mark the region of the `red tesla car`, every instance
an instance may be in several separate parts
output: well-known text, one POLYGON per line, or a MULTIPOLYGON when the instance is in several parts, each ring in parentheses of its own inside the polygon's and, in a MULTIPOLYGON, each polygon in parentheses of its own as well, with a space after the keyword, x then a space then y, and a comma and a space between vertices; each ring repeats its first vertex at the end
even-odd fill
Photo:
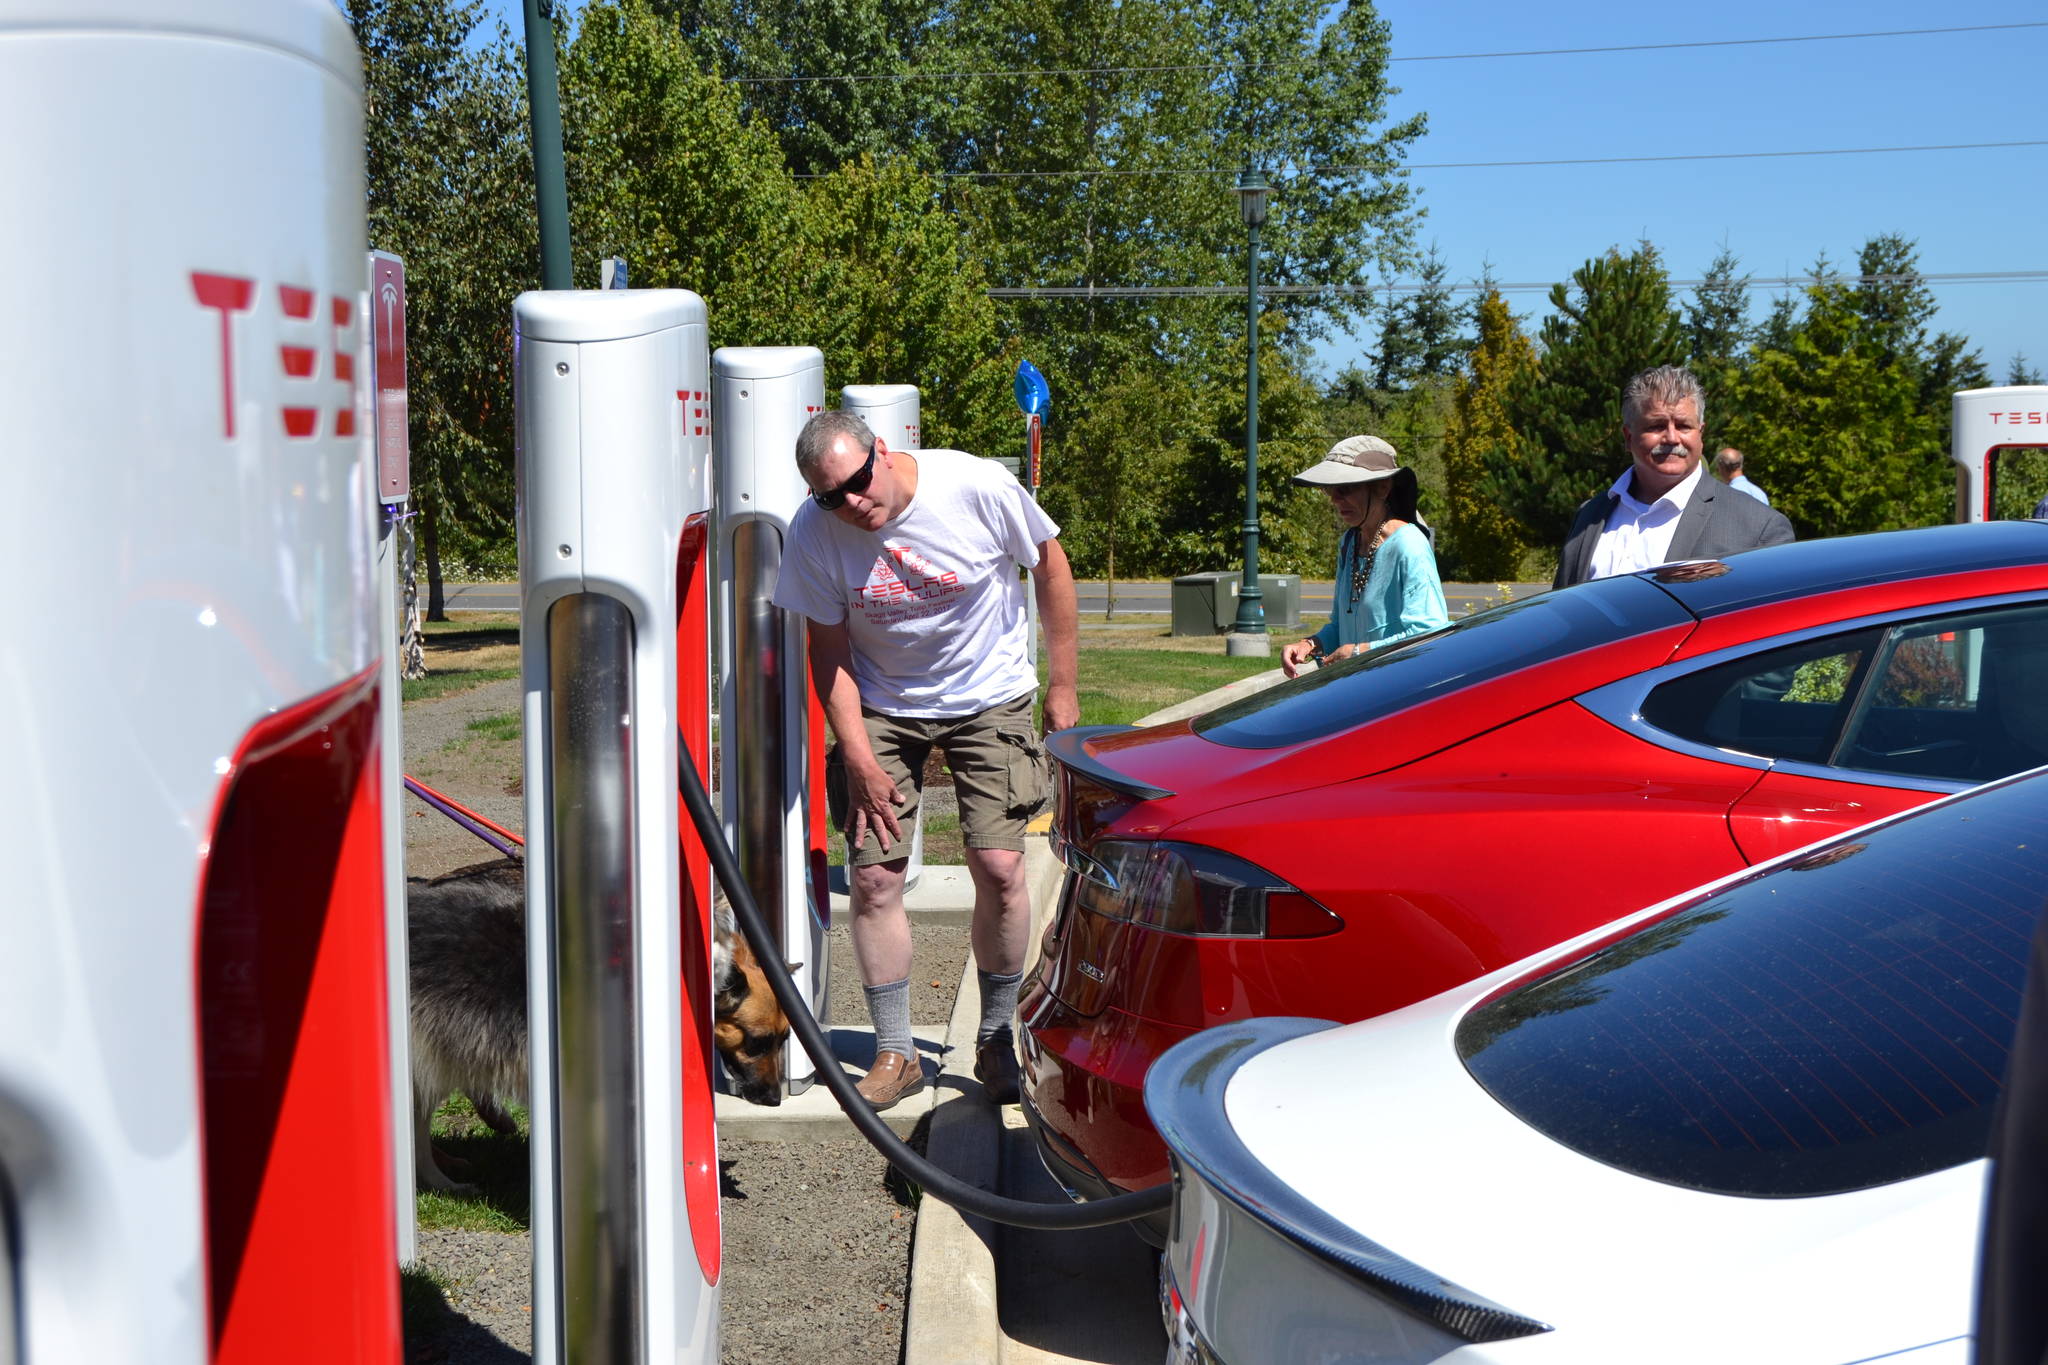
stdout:
POLYGON ((1078 1199, 1164 1182, 1169 1161, 1141 1103, 1145 1071, 1167 1048, 1205 1026, 1266 1014, 1355 1021, 1422 999, 1688 887, 1951 791, 2048 762, 2048 523, 1998 522, 1807 542, 1583 584, 1471 616, 1445 629, 1318 671, 1190 721, 1149 728, 1091 727, 1054 734, 1059 803, 1052 839, 1068 871, 1021 1009, 1025 1107, 1048 1167, 1078 1199))

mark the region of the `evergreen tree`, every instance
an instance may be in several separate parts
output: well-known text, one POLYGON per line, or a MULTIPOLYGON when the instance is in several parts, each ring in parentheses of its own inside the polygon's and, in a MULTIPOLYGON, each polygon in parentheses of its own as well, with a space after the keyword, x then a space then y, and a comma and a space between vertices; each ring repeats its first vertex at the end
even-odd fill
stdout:
POLYGON ((1645 369, 1686 359, 1686 330, 1671 300, 1668 277, 1653 246, 1644 242, 1626 256, 1616 248, 1576 270, 1569 285, 1554 285, 1549 298, 1555 312, 1541 323, 1539 363, 1519 372, 1509 391, 1508 406, 1516 421, 1514 458, 1489 464, 1482 479, 1485 496, 1497 500, 1517 522, 1525 544, 1560 544, 1577 506, 1616 478, 1622 448, 1620 394, 1629 378, 1645 369))
POLYGON ((1479 331, 1466 374, 1459 379, 1443 444, 1449 506, 1448 535, 1438 548, 1441 557, 1454 563, 1462 577, 1498 581, 1516 578, 1525 548, 1518 525, 1489 493, 1488 471, 1519 458, 1509 397, 1536 363, 1534 349, 1497 290, 1490 288, 1482 295, 1477 313, 1479 331))
POLYGON ((1801 314, 1787 319, 1782 338, 1758 343, 1734 384, 1728 438, 1742 448, 1802 537, 1836 535, 1938 523, 1950 514, 1954 477, 1946 451, 1953 389, 1980 386, 1987 378, 1981 360, 1959 336, 1927 333, 1936 308, 1917 269, 1912 243, 1886 234, 1865 244, 1858 261, 1861 278, 1852 284, 1819 262, 1801 314))
POLYGON ((1714 259, 1684 310, 1690 365, 1698 372, 1721 369, 1740 355, 1749 339, 1748 308, 1748 275, 1736 275, 1740 260, 1724 246, 1714 259))
POLYGON ((2045 382, 2041 371, 2031 365, 2023 351, 2016 351, 2010 361, 2005 383, 2010 386, 2021 386, 2040 385, 2045 382))
POLYGON ((1383 393, 1396 393, 1420 381, 1454 375, 1473 343, 1464 334, 1465 312, 1456 302, 1447 284, 1448 267, 1433 243, 1418 269, 1419 288, 1402 299, 1388 299, 1381 327, 1379 350, 1373 355, 1373 385, 1383 393))

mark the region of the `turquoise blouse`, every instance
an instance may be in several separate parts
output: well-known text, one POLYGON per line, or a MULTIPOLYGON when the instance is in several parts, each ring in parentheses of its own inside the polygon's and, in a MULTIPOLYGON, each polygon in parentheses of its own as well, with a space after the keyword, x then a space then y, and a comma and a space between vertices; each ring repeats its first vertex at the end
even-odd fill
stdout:
POLYGON ((1321 653, 1349 643, 1371 648, 1447 626, 1449 619, 1431 544, 1420 528, 1409 522, 1387 537, 1376 553, 1365 588, 1354 602, 1351 593, 1353 562, 1361 548, 1358 532, 1347 530, 1340 545, 1332 620, 1313 636, 1321 653))

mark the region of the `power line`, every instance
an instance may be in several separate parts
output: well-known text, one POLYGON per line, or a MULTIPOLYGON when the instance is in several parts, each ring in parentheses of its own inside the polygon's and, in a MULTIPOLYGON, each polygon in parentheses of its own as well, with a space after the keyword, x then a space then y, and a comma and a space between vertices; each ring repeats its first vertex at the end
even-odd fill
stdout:
MULTIPOLYGON (((1713 153, 1392 164, 1382 167, 1355 165, 1315 165, 1299 169, 1295 177, 1382 174, 1397 171, 1606 165, 1935 152, 2048 146, 2048 139, 1993 142, 1713 153)), ((978 171, 932 172, 934 178, 1029 179, 1179 176, 1237 176, 1242 167, 1109 168, 1019 171, 978 171)), ((794 179, 824 178, 827 173, 798 173, 794 179)))
MULTIPOLYGON (((1736 281, 1676 280, 1666 282, 1673 289, 1696 288, 1710 283, 1735 285, 1752 290, 1832 284, 1847 285, 1940 285, 1982 283, 2048 283, 2048 268, 2022 270, 1870 275, 1793 275, 1774 277, 1747 277, 1736 281)), ((1150 298, 1245 297, 1245 284, 1225 285, 1157 286, 1029 286, 991 287, 985 291, 990 298, 1127 299, 1150 298)), ((1504 294, 1549 291, 1557 282, 1475 282, 1461 285, 1431 284, 1413 281, 1372 284, 1269 284, 1261 281, 1260 293, 1287 296, 1348 295, 1415 293, 1434 288, 1451 294, 1478 293, 1490 289, 1504 294)))
MULTIPOLYGON (((1751 38, 1488 52, 1390 56, 1387 62, 1434 62, 1600 54, 1771 45, 1982 32, 2048 27, 2048 20, 2010 23, 1762 38, 1751 38)), ((879 73, 826 75, 738 76, 725 78, 726 83, 751 85, 971 79, 1005 79, 1236 70, 1294 69, 1324 65, 1319 61, 1251 63, 1225 62, 1167 65, 879 73)))

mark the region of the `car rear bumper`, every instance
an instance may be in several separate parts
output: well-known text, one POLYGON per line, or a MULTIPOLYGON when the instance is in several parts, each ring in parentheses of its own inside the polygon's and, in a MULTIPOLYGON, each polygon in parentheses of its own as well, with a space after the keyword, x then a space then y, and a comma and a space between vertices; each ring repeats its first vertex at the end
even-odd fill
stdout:
MULTIPOLYGON (((1093 1167, 1079 1151, 1046 1126, 1042 1117, 1028 1099, 1022 1102, 1022 1109, 1036 1141, 1042 1165, 1072 1201, 1083 1204, 1132 1192, 1112 1183, 1093 1167)), ((1127 1225, 1142 1239, 1156 1248, 1165 1248, 1169 1226, 1169 1213, 1163 1210, 1156 1214, 1134 1220, 1127 1225)))
POLYGON ((1019 1038, 1023 1097, 1052 1174, 1085 1199, 1139 1190, 1166 1182, 1170 1174, 1169 1157, 1144 1108, 1144 1075, 1159 1056, 1195 1031, 1110 1009, 1090 1018, 1075 1013, 1042 988, 1033 988, 1023 1000, 1019 1038))

